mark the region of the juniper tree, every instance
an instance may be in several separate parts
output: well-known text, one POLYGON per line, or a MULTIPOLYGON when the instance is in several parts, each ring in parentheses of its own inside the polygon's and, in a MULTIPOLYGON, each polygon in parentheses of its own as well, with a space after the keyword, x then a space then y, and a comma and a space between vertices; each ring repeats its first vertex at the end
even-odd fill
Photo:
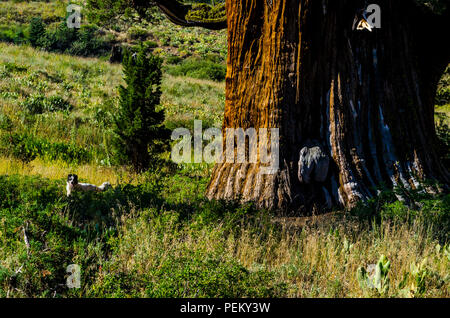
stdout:
POLYGON ((142 47, 136 54, 125 49, 122 65, 126 86, 120 85, 119 90, 119 110, 115 119, 113 145, 118 163, 131 164, 134 170, 140 172, 149 168, 152 163, 158 162, 160 153, 164 151, 168 145, 169 133, 163 123, 165 118, 164 110, 156 110, 160 104, 162 75, 161 66, 162 61, 159 57, 146 53, 142 47))

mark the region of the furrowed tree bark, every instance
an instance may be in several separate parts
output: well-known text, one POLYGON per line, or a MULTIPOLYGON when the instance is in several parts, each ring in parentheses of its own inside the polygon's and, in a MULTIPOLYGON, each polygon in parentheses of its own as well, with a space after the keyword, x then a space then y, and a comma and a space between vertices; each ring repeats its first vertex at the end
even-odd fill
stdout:
MULTIPOLYGON (((444 44, 439 53, 423 45, 429 42, 430 32, 437 32, 433 20, 425 17, 412 2, 378 1, 382 11, 382 28, 372 32, 351 30, 355 12, 364 7, 364 1, 341 1, 275 0, 270 7, 266 1, 253 0, 227 1, 229 49, 224 127, 260 128, 280 128, 280 171, 273 175, 259 175, 260 164, 218 164, 215 168, 206 194, 212 199, 237 199, 256 202, 259 206, 293 212, 329 209, 334 206, 352 207, 358 200, 366 200, 376 195, 379 185, 418 188, 420 180, 434 179, 448 185, 450 175, 440 162, 435 150, 436 138, 434 123, 434 98, 437 82, 449 60, 449 53, 444 51, 444 44), (300 149, 310 149, 317 145, 331 159, 325 180, 298 180, 300 149)), ((438 42, 432 42, 435 49, 438 42)))
POLYGON ((448 11, 441 17, 425 13, 411 1, 378 0, 377 4, 381 7, 381 28, 372 32, 352 30, 354 14, 365 7, 367 1, 343 0, 227 0, 228 50, 224 134, 226 128, 280 128, 280 169, 273 175, 260 175, 261 164, 220 163, 215 166, 207 192, 208 199, 254 201, 258 206, 293 213, 326 210, 336 206, 351 207, 357 202, 376 196, 379 186, 417 188, 421 180, 430 179, 439 181, 447 190, 450 178, 447 168, 443 166, 436 151, 437 140, 434 123, 434 99, 438 81, 450 59, 450 52, 440 36, 449 31, 447 24, 448 11))

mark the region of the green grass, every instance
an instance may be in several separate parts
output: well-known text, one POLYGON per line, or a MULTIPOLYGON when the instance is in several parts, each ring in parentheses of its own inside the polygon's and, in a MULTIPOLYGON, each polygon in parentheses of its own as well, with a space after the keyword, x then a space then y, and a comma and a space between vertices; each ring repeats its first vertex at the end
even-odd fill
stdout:
MULTIPOLYGON (((122 73, 121 66, 91 58, 78 58, 67 55, 51 53, 36 50, 28 46, 17 46, 0 43, 0 95, 1 111, 12 119, 15 131, 28 131, 38 138, 44 138, 52 142, 72 143, 93 153, 93 163, 107 160, 109 153, 111 119, 117 102, 117 88, 122 82, 122 73), (44 111, 40 114, 33 114, 29 112, 38 103, 42 108, 54 100, 70 105, 70 111, 44 111)), ((181 78, 165 75, 163 82, 163 95, 162 104, 167 114, 166 123, 168 127, 173 128, 183 126, 189 128, 193 125, 193 119, 203 119, 204 127, 213 126, 221 128, 224 103, 224 85, 213 81, 181 78)))
MULTIPOLYGON (((406 207, 389 192, 347 213, 340 212, 311 218, 278 218, 247 203, 207 201, 204 195, 213 166, 206 164, 186 164, 135 175, 125 167, 109 166, 110 126, 117 104, 117 86, 123 83, 121 65, 107 63, 104 58, 83 58, 41 51, 26 45, 20 46, 0 43, 0 115, 1 137, 20 136, 32 148, 36 148, 37 157, 27 164, 4 154, 0 157, 0 297, 450 297, 450 264, 449 227, 450 196, 433 196, 411 193, 418 203, 414 209, 406 207), (357 275, 384 255, 390 262, 386 283, 389 289, 370 289, 357 275), (65 178, 68 173, 78 173, 80 181, 98 184, 109 180, 114 188, 102 193, 77 193, 71 198, 65 197, 65 178), (68 264, 80 264, 82 271, 82 289, 68 289, 65 284, 68 264), (78 154, 87 156, 76 161, 78 154)), ((163 82, 162 106, 166 113, 166 124, 169 128, 186 127, 193 130, 193 119, 202 119, 204 128, 221 127, 225 101, 224 82, 211 80, 208 71, 222 65, 226 55, 226 33, 175 27, 165 20, 149 25, 136 19, 135 29, 127 30, 135 17, 124 17, 110 33, 120 42, 132 45, 144 40, 167 60, 163 82)), ((25 36, 27 23, 34 16, 41 16, 47 24, 56 26, 64 14, 64 2, 2 2, 0 6, 0 40, 12 42, 25 36)), ((15 148, 4 142, 8 150, 23 154, 24 148, 15 148)), ((449 113, 448 102, 437 108, 438 112, 449 113)), ((439 90, 444 97, 446 87, 444 78, 439 90)))
POLYGON ((226 66, 208 60, 196 59, 185 59, 182 63, 177 65, 169 66, 165 72, 169 74, 175 76, 185 76, 202 79, 211 79, 219 82, 225 80, 226 72, 226 66))
POLYGON ((250 205, 208 201, 201 196, 208 176, 205 170, 198 178, 189 178, 190 171, 179 171, 174 177, 150 172, 145 181, 136 186, 120 185, 103 193, 78 193, 69 199, 64 196, 64 180, 50 180, 38 177, 13 175, 0 177, 0 296, 21 297, 285 297, 450 297, 450 291, 450 248, 448 243, 437 240, 433 222, 425 223, 421 215, 448 212, 449 196, 436 199, 433 204, 427 204, 412 217, 411 210, 387 202, 381 209, 383 219, 370 222, 370 218, 361 218, 359 209, 348 215, 341 214, 329 215, 301 226, 282 219, 275 219, 266 212, 256 210, 250 205), (376 262, 383 254, 392 262, 388 274, 390 288, 382 293, 360 285, 357 275, 358 269, 376 262), (82 288, 71 290, 65 287, 65 269, 70 264, 79 264, 82 270, 82 288), (410 222, 402 220, 404 215, 410 222))
POLYGON ((33 17, 40 17, 48 24, 59 22, 64 15, 65 17, 66 11, 67 1, 59 0, 53 0, 51 1, 0 1, 0 25, 18 24, 19 25, 28 24, 33 17))
POLYGON ((439 83, 436 98, 436 104, 440 106, 447 106, 447 113, 448 111, 448 106, 450 103, 450 65, 449 65, 446 70, 439 83))
POLYGON ((437 105, 435 109, 437 117, 439 117, 440 114, 443 118, 445 124, 450 125, 450 104, 445 104, 447 105, 438 106, 437 105), (445 116, 442 116, 443 114, 445 116))
MULTIPOLYGON (((227 48, 226 31, 210 31, 199 28, 185 28, 173 25, 159 13, 154 13, 155 16, 152 23, 144 21, 135 13, 130 15, 124 15, 111 22, 110 26, 102 27, 99 38, 107 42, 113 42, 129 46, 133 46, 146 41, 154 48, 156 53, 166 57, 175 55, 184 58, 189 56, 204 57, 213 56, 223 64, 226 58, 227 48)), ((28 27, 32 18, 40 17, 49 29, 54 29, 65 19, 67 2, 60 0, 44 1, 0 1, 0 41, 16 43, 23 43, 28 41, 28 27)), ((90 25, 91 21, 88 20, 89 13, 85 7, 82 22, 83 26, 90 25)), ((71 3, 78 3, 83 5, 83 1, 71 1, 71 3)))

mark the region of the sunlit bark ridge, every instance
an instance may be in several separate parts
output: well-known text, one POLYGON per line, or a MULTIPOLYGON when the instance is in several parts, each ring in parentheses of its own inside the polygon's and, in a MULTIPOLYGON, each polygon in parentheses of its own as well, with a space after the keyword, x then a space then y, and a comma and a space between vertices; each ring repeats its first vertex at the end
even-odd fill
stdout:
MULTIPOLYGON (((206 195, 212 199, 255 201, 258 206, 282 210, 286 213, 329 209, 336 206, 350 207, 360 200, 366 200, 376 195, 379 186, 417 188, 421 180, 429 179, 440 181, 445 192, 450 181, 449 173, 440 161, 436 149, 437 140, 434 123, 434 99, 438 81, 450 59, 449 47, 444 38, 449 31, 447 11, 439 16, 422 10, 414 1, 378 0, 377 4, 381 7, 381 28, 371 32, 352 30, 354 15, 364 7, 366 1, 344 0, 228 0, 226 4, 228 35, 228 50, 224 128, 280 128, 280 170, 274 175, 260 175, 260 164, 216 164, 206 195)), ((155 1, 174 23, 188 26, 193 24, 185 20, 188 8, 175 1, 155 1)))

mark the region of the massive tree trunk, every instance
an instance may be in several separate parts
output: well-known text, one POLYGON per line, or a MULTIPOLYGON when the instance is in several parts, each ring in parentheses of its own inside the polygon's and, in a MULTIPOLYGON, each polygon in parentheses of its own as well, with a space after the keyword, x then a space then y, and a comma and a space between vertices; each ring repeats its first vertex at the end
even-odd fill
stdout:
POLYGON ((212 199, 236 199, 255 202, 262 207, 278 209, 290 213, 328 209, 334 206, 351 207, 358 201, 375 196, 380 185, 416 188, 421 180, 433 179, 449 185, 450 177, 435 151, 437 141, 434 124, 434 97, 438 80, 449 60, 450 55, 444 39, 437 39, 437 35, 444 37, 448 30, 444 17, 438 18, 424 14, 410 1, 381 0, 377 2, 381 8, 381 28, 371 32, 352 30, 354 16, 364 5, 366 1, 325 0, 226 0, 229 47, 224 128, 280 128, 280 169, 273 175, 259 173, 262 164, 221 163, 216 165, 206 195, 212 199))

